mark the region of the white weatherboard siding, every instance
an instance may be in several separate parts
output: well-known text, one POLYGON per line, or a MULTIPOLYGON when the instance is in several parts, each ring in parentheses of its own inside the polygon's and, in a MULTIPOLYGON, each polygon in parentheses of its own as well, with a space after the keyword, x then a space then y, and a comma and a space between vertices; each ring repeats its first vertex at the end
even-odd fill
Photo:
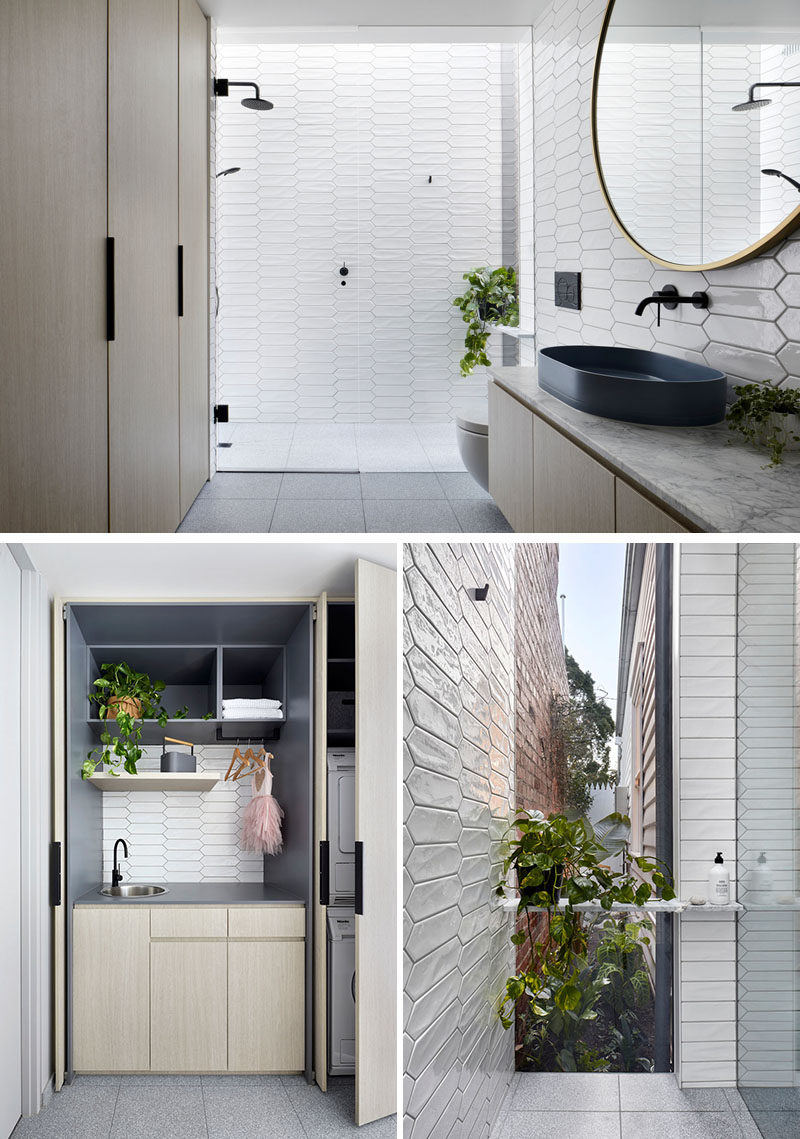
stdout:
MULTIPOLYGON (((736 898, 735 822, 736 818, 736 624, 737 558, 735 544, 699 544, 682 545, 677 565, 679 611, 677 745, 678 763, 676 805, 678 839, 676 872, 680 897, 707 895, 707 874, 717 851, 722 851, 731 871, 731 898, 736 898)), ((680 1081, 684 1087, 736 1086, 736 914, 704 912, 677 918, 678 999, 676 1045, 680 1081)))
POLYGON ((800 822, 797 809, 797 756, 795 739, 796 553, 792 544, 747 544, 741 546, 739 555, 738 754, 740 899, 747 909, 739 918, 738 972, 739 1022, 739 1084, 746 1086, 793 1086, 797 1067, 797 1033, 800 1008, 800 974, 797 951, 800 946, 800 912, 781 907, 777 898, 795 896, 800 846, 800 822), (765 896, 752 876, 760 853, 765 852, 775 885, 771 896, 765 896))

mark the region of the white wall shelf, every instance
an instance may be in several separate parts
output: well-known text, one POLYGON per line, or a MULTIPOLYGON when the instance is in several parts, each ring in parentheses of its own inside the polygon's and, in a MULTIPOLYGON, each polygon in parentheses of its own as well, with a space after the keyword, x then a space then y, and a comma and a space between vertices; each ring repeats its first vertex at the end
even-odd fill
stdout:
MULTIPOLYGON (((641 904, 633 904, 613 903, 611 910, 605 910, 596 902, 578 903, 573 907, 575 911, 601 915, 605 914, 645 912, 662 913, 668 912, 675 913, 684 912, 691 904, 687 901, 675 899, 670 901, 654 900, 641 904)), ((507 898, 501 901, 501 908, 509 912, 518 910, 518 900, 507 898)), ((525 912, 532 912, 541 913, 548 912, 546 907, 532 907, 526 907, 525 912)), ((566 910, 567 902, 562 899, 557 907, 561 910, 566 910)), ((711 909, 709 905, 702 909, 711 909)), ((725 907, 713 907, 721 910, 725 907)))
POLYGON ((535 339, 535 332, 531 330, 527 330, 521 328, 497 326, 497 331, 504 335, 520 340, 531 340, 535 339))
POLYGON ((174 772, 144 771, 134 775, 123 772, 119 777, 106 773, 93 774, 88 781, 101 792, 122 792, 156 790, 191 791, 208 791, 219 781, 220 772, 174 772))

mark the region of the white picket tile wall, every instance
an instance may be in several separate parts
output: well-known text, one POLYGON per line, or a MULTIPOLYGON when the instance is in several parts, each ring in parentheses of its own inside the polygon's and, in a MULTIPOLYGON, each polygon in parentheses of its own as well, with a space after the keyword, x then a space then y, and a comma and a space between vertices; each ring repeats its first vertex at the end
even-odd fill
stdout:
MULTIPOLYGON (((128 843, 129 859, 121 864, 126 882, 263 882, 263 855, 241 849, 242 815, 252 795, 252 779, 243 779, 235 784, 222 782, 232 756, 231 745, 195 747, 198 770, 219 771, 221 780, 208 792, 153 791, 113 792, 103 794, 103 871, 105 882, 111 879, 114 840, 121 837, 128 843)), ((138 768, 142 771, 159 769, 161 749, 147 748, 138 768)), ((280 771, 275 764, 274 796, 280 803, 280 771)))
MULTIPOLYGON (((516 53, 498 44, 218 44, 218 75, 259 82, 276 109, 260 115, 242 108, 236 98, 221 100, 217 110, 217 164, 242 166, 242 173, 225 179, 217 194, 217 281, 221 296, 218 335, 218 398, 231 405, 231 419, 256 423, 309 422, 450 421, 455 406, 485 393, 485 376, 465 382, 458 373, 465 326, 450 300, 459 292, 463 272, 477 265, 502 262, 504 180, 512 180, 510 199, 516 196, 516 160, 504 171, 503 100, 516 84, 503 81, 503 59, 516 66, 516 53), (338 270, 345 262, 351 271, 344 288, 338 270)), ((504 117, 516 130, 517 114, 504 117)))
MULTIPOLYGON (((678 883, 680 896, 707 895, 707 874, 717 851, 722 851, 731 870, 732 896, 736 898, 736 709, 735 705, 737 561, 735 544, 695 544, 681 546, 679 566, 678 729, 678 883)), ((683 1086, 736 1086, 736 921, 734 913, 694 912, 678 922, 679 1001, 678 1022, 680 1077, 683 1086)))

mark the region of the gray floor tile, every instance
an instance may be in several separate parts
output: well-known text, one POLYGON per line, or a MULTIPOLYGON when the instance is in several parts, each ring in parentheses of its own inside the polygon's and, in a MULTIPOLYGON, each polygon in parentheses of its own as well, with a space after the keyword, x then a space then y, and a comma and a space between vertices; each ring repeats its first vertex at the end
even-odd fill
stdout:
POLYGON ((677 1112, 622 1112, 622 1139, 742 1139, 737 1115, 731 1112, 677 1112))
POLYGON ((163 1074, 152 1073, 148 1074, 124 1076, 120 1077, 121 1087, 165 1087, 178 1086, 199 1088, 201 1083, 201 1075, 163 1074))
POLYGON ((256 499, 276 499, 279 494, 283 477, 282 473, 240 472, 220 472, 202 489, 200 500, 231 498, 256 499))
POLYGON ((327 1092, 323 1093, 314 1085, 308 1085, 302 1077, 290 1081, 283 1079, 290 1099, 301 1121, 306 1135, 311 1139, 336 1139, 357 1134, 367 1136, 371 1139, 395 1139, 397 1131, 396 1117, 392 1116, 358 1128, 355 1124, 355 1095, 354 1078, 329 1078, 327 1092))
POLYGON ((205 1139, 207 1132, 202 1089, 199 1085, 189 1087, 170 1085, 162 1087, 121 1085, 109 1139, 153 1139, 156 1135, 163 1139, 205 1139))
POLYGON ((511 1106, 511 1111, 570 1112, 598 1112, 619 1110, 618 1076, 614 1074, 592 1073, 521 1073, 511 1106))
POLYGON ((385 533, 460 533, 460 526, 450 504, 444 500, 431 502, 383 500, 364 499, 364 510, 367 531, 385 533))
POLYGON ((365 526, 361 500, 327 500, 279 499, 272 519, 271 532, 276 533, 304 532, 331 533, 349 533, 364 532, 365 526))
POLYGON ((512 528, 500 510, 493 501, 465 501, 449 500, 463 533, 502 533, 513 532, 512 528))
POLYGON ((426 501, 445 499, 444 491, 435 473, 429 472, 408 473, 374 472, 361 474, 361 486, 364 499, 404 500, 403 499, 426 501))
POLYGON ((653 1112, 704 1111, 724 1112, 730 1108, 724 1089, 680 1089, 673 1074, 621 1074, 619 1078, 621 1110, 626 1111, 653 1112))
POLYGON ((285 444, 271 444, 266 445, 262 442, 235 442, 231 448, 217 448, 217 469, 221 471, 283 471, 287 467, 290 451, 288 440, 285 444))
POLYGON ((284 499, 335 499, 344 500, 361 498, 361 485, 358 473, 286 473, 283 477, 283 482, 279 498, 284 499))
MULTIPOLYGON (((759 1135, 764 1139, 796 1139, 800 1134, 800 1112, 789 1111, 763 1112, 755 1112, 750 1122, 755 1130, 749 1129, 742 1121, 742 1131, 743 1139, 755 1139, 759 1135)), ((744 1119, 739 1115, 740 1120, 744 1119)))
POLYGON ((295 1139, 303 1134, 301 1121, 278 1077, 261 1077, 271 1081, 259 1087, 245 1085, 231 1086, 226 1089, 211 1088, 203 1084, 203 1095, 209 1139, 295 1139))
POLYGON ((493 1139, 563 1139, 620 1139, 620 1117, 618 1112, 566 1112, 510 1111, 501 1125, 495 1128, 492 1134, 493 1139))
POLYGON ((275 507, 275 500, 245 499, 235 499, 231 498, 214 500, 202 498, 195 503, 179 527, 179 533, 231 533, 235 532, 256 533, 265 533, 269 531, 275 507))
POLYGON ((108 1139, 119 1091, 119 1081, 115 1078, 78 1077, 72 1086, 65 1086, 59 1093, 54 1093, 47 1105, 37 1116, 21 1120, 13 1132, 13 1139, 66 1139, 73 1136, 79 1136, 84 1139, 108 1139))
POLYGON ((463 501, 468 500, 492 502, 491 496, 475 480, 469 473, 438 472, 437 477, 447 498, 463 501))
POLYGON ((778 1087, 771 1087, 749 1088, 744 1087, 739 1089, 742 1100, 748 1109, 754 1111, 793 1111, 800 1112, 800 1088, 778 1087))

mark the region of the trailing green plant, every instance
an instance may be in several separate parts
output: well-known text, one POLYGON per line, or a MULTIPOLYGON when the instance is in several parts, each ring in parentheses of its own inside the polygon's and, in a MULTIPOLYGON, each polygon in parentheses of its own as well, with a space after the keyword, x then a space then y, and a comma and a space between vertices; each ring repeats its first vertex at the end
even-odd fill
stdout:
POLYGON ((769 468, 782 464, 784 450, 792 442, 800 442, 800 434, 787 423, 786 417, 800 415, 800 389, 786 387, 777 382, 766 381, 762 383, 751 383, 734 387, 736 398, 729 408, 726 416, 729 430, 740 433, 749 443, 766 448, 770 456, 769 468))
POLYGON ((492 331, 496 326, 515 327, 519 326, 519 310, 516 273, 512 267, 502 267, 494 269, 484 267, 471 270, 462 276, 469 286, 462 296, 455 298, 452 303, 461 310, 463 321, 468 325, 465 341, 466 352, 460 363, 462 376, 469 376, 477 366, 489 366, 491 362, 486 352, 486 345, 492 331))
POLYGON ((569 693, 567 697, 553 695, 550 707, 550 731, 545 757, 554 771, 561 799, 567 812, 585 815, 591 806, 594 789, 600 786, 612 786, 616 781, 616 773, 612 770, 610 745, 614 734, 614 722, 611 711, 602 694, 598 693, 591 673, 582 669, 566 648, 565 659, 569 693))
MULTIPOLYGON (((143 754, 141 746, 142 725, 145 720, 155 721, 164 728, 170 719, 185 719, 188 715, 188 707, 184 706, 171 714, 162 706, 162 695, 166 686, 162 680, 153 681, 148 674, 134 671, 125 661, 117 663, 105 663, 101 665, 101 676, 93 682, 93 688, 88 697, 90 704, 96 705, 98 718, 107 723, 109 719, 117 721, 118 735, 114 736, 106 727, 100 734, 100 745, 89 753, 81 768, 82 779, 90 778, 99 765, 106 764, 111 775, 118 776, 120 767, 130 774, 137 774, 137 765, 143 754)), ((211 719, 215 713, 209 712, 202 719, 211 719)))
POLYGON ((529 966, 508 979, 497 1010, 504 1027, 511 1028, 516 1008, 527 1006, 523 1046, 529 1063, 546 1071, 554 1066, 564 1071, 608 1070, 613 1055, 619 1062, 637 1063, 638 1038, 633 1019, 618 1012, 631 996, 637 999, 644 994, 641 961, 631 973, 627 957, 642 953, 644 923, 624 922, 621 933, 613 921, 600 929, 602 944, 609 943, 590 961, 589 936, 593 927, 576 908, 580 903, 595 903, 607 914, 616 902, 641 907, 658 892, 666 901, 675 897, 670 871, 644 856, 628 856, 643 878, 612 869, 607 860, 627 849, 630 823, 626 816, 615 813, 600 821, 596 831, 586 819, 522 811, 517 813, 505 835, 503 877, 495 892, 505 898, 509 881, 516 877, 523 928, 511 937, 514 945, 530 944, 529 966), (603 1006, 614 1012, 610 1019, 618 1036, 597 1040, 587 1031, 598 1019, 603 1006), (544 924, 534 921, 530 907, 542 909, 549 919, 544 924))

